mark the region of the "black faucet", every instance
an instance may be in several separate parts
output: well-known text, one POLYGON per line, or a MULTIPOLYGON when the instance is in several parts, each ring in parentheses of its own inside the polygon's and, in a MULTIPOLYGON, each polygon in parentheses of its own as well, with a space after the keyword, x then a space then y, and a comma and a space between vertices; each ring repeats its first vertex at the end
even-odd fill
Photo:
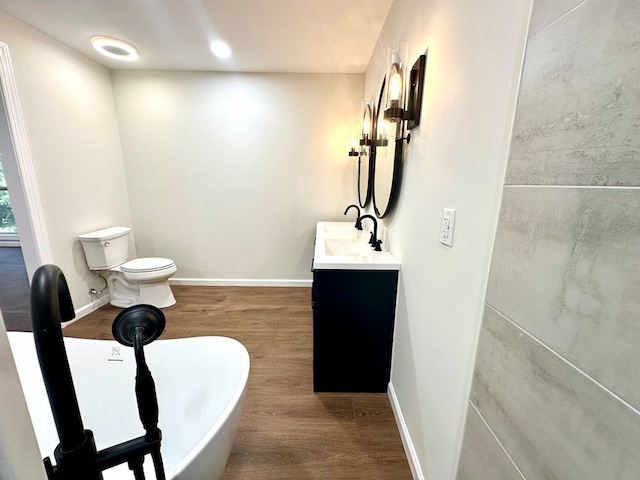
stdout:
POLYGON ((360 218, 360 209, 357 205, 353 204, 351 204, 345 209, 344 214, 345 216, 351 207, 352 208, 356 208, 357 212, 357 217, 355 225, 355 229, 362 230, 362 226, 360 218))
MULTIPOLYGON (((48 480, 103 480, 102 471, 126 462, 137 480, 144 479, 142 464, 147 453, 153 458, 157 480, 164 480, 165 476, 160 451, 161 432, 157 427, 157 400, 147 381, 140 387, 136 377, 136 390, 140 415, 147 435, 102 450, 97 452, 93 432, 84 429, 62 335, 61 322, 73 319, 75 314, 67 283, 62 271, 56 265, 45 265, 38 268, 33 276, 31 290, 31 308, 34 339, 43 378, 60 442, 54 450, 54 455, 57 465, 53 466, 49 457, 43 459, 48 480), (152 407, 155 401, 155 413, 152 407)), ((143 329, 151 331, 159 322, 164 329, 164 315, 158 310, 163 319, 146 319, 150 314, 138 315, 127 314, 129 318, 134 317, 143 329)), ((162 330, 136 336, 136 358, 139 373, 142 368, 137 350, 159 336, 162 330)), ((147 305, 137 305, 124 311, 135 312, 147 305)))
POLYGON ((371 215, 367 214, 357 218, 360 223, 363 219, 368 218, 372 220, 374 224, 374 228, 371 234, 370 239, 368 243, 373 247, 375 251, 382 251, 381 247, 382 241, 377 238, 377 222, 376 218, 371 215))

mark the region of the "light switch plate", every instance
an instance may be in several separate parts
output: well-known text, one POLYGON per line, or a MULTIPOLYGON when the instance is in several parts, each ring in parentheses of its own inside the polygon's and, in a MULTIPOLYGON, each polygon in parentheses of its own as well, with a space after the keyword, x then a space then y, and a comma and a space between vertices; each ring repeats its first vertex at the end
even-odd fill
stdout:
POLYGON ((445 208, 443 211, 442 222, 440 232, 440 242, 445 245, 452 247, 453 245, 453 241, 455 221, 456 209, 445 208))

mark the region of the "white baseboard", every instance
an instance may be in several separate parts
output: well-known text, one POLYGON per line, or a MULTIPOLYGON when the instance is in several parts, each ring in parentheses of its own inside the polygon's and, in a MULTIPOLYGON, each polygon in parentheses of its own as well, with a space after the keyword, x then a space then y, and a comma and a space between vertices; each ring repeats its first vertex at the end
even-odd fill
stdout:
POLYGON ((420 463, 403 415, 392 383, 388 383, 388 394, 392 408, 399 430, 404 449, 407 456, 409 465, 414 479, 419 480, 425 480, 420 463))
POLYGON ((104 295, 98 299, 86 305, 75 310, 75 318, 67 322, 62 322, 62 329, 74 323, 80 319, 96 310, 110 302, 109 301, 109 295, 104 295))
POLYGON ((293 280, 271 279, 220 279, 198 278, 171 278, 169 281, 170 285, 199 286, 235 286, 258 287, 305 287, 310 288, 312 285, 312 280, 293 280))

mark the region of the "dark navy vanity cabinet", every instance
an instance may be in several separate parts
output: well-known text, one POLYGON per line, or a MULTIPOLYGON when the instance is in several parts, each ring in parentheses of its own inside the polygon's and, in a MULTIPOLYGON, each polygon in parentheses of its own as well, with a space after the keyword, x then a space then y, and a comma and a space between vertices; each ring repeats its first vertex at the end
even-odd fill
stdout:
POLYGON ((313 379, 315 392, 386 392, 389 383, 398 276, 398 270, 313 269, 312 305, 313 309, 313 379))

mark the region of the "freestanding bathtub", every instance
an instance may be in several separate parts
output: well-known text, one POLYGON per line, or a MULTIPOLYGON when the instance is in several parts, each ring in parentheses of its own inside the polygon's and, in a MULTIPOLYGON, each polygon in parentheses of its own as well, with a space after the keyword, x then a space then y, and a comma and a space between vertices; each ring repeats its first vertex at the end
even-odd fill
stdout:
MULTIPOLYGON (((237 430, 245 395, 250 363, 248 352, 241 343, 227 337, 197 337, 171 340, 158 340, 145 347, 145 358, 155 380, 159 407, 159 426, 162 431, 162 453, 167 479, 182 480, 219 479, 226 464, 237 430)), ((133 349, 112 341, 65 338, 65 345, 85 429, 93 430, 98 450, 145 434, 139 419, 134 389, 135 381, 135 361, 133 349)), ((53 458, 53 450, 59 442, 39 366, 32 333, 9 332, 8 336, 42 456, 53 458)), ((126 464, 104 471, 104 480, 126 480, 135 478, 126 464)), ((144 464, 146 479, 155 479, 151 458, 147 457, 144 464)))

